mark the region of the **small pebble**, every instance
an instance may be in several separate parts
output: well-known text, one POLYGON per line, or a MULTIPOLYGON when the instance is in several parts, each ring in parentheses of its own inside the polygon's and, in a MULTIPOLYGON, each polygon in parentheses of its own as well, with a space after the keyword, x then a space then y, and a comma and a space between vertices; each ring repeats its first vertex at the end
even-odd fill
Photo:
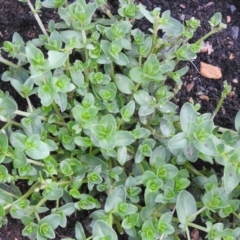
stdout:
POLYGON ((229 58, 229 60, 233 60, 235 58, 234 54, 230 53, 229 58))
POLYGON ((238 82, 238 80, 237 79, 233 79, 232 82, 237 84, 238 82))
POLYGON ((181 14, 180 18, 183 22, 185 19, 185 14, 181 14))
POLYGON ((239 27, 237 26, 233 26, 232 29, 232 37, 235 39, 239 38, 238 37, 239 31, 239 27))
POLYGON ((233 12, 234 12, 238 9, 233 5, 229 5, 229 7, 232 13, 233 12))
POLYGON ((232 98, 235 94, 234 90, 233 92, 232 90, 228 95, 229 98, 232 98))
POLYGON ((229 16, 226 17, 226 22, 229 23, 231 22, 231 17, 229 16))

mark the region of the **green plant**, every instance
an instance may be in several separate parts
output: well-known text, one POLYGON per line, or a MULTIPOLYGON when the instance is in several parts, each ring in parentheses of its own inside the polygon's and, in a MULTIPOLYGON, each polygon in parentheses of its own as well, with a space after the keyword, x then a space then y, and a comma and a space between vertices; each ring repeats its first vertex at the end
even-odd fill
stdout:
POLYGON ((123 232, 131 239, 180 239, 179 234, 184 234, 190 240, 190 232, 192 228, 206 233, 208 239, 237 239, 240 235, 239 220, 240 142, 240 113, 237 114, 235 124, 237 132, 214 127, 213 119, 223 100, 230 90, 227 83, 220 102, 212 118, 210 113, 198 114, 200 106, 189 103, 185 103, 178 116, 176 106, 171 100, 182 83, 180 78, 188 71, 187 67, 178 69, 177 62, 192 60, 201 47, 202 40, 226 27, 221 22, 221 14, 217 13, 210 19, 211 31, 196 42, 189 43, 200 22, 194 18, 186 21, 184 25, 171 17, 169 10, 160 14, 160 9, 155 9, 151 12, 129 0, 121 0, 117 15, 112 15, 105 0, 97 0, 87 3, 83 0, 77 0, 70 4, 65 0, 37 0, 34 7, 29 0, 21 0, 28 3, 43 32, 38 38, 25 43, 19 34, 15 33, 12 40, 4 42, 2 50, 17 61, 13 63, 1 56, 0 61, 10 67, 2 76, 2 81, 9 81, 29 106, 26 111, 19 110, 16 101, 7 93, 0 91, 0 116, 5 125, 0 129, 0 213, 1 225, 6 224, 8 216, 21 220, 24 225, 23 235, 36 240, 54 239, 56 227, 66 227, 67 217, 79 211, 90 212, 92 232, 86 233, 81 223, 77 222, 75 229, 76 239, 107 239, 116 240, 123 232), (44 27, 37 13, 43 6, 49 8, 57 8, 62 22, 49 21, 48 32, 44 27), (147 34, 138 29, 132 29, 132 21, 144 17, 152 23, 151 34, 147 34), (216 165, 219 171, 205 169, 197 170, 194 166, 196 160, 216 165), (105 18, 93 16, 97 9, 101 9, 105 18), (174 89, 164 83, 167 78, 173 79, 174 89), (40 101, 33 104, 31 100, 31 95, 36 95, 40 101), (18 181, 24 181, 27 185, 22 189, 18 188, 18 181), (99 196, 105 196, 105 201, 100 203, 99 196), (15 120, 16 115, 21 116, 19 121, 15 120), (56 204, 52 209, 50 202, 56 204))

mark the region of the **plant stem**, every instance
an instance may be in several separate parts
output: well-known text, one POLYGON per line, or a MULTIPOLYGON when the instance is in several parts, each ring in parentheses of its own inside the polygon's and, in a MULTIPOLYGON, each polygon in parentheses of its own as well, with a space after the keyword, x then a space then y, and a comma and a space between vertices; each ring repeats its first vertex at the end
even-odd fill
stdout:
POLYGON ((118 232, 122 235, 124 232, 122 228, 121 224, 120 224, 118 219, 117 218, 115 222, 118 232))
POLYGON ((204 176, 204 174, 203 174, 192 166, 188 161, 185 165, 185 169, 186 167, 189 171, 190 169, 190 173, 191 172, 194 174, 198 176, 204 176))
POLYGON ((54 109, 54 110, 59 118, 64 122, 63 116, 61 114, 58 108, 58 107, 54 101, 52 104, 52 105, 54 109))
POLYGON ((0 189, 0 191, 6 193, 8 195, 13 197, 14 198, 18 199, 20 197, 16 195, 11 193, 11 192, 6 191, 2 189, 0 189))
POLYGON ((88 61, 88 51, 86 47, 87 42, 86 31, 84 30, 81 31, 82 34, 83 42, 85 45, 85 61, 88 61))
POLYGON ((211 120, 215 120, 214 119, 220 109, 222 105, 224 100, 226 97, 231 91, 231 86, 227 84, 227 81, 224 81, 224 88, 222 92, 221 97, 219 101, 215 110, 212 115, 211 120))
POLYGON ((72 183, 72 181, 64 181, 62 182, 58 182, 57 185, 60 186, 68 185, 72 183))
POLYGON ((15 64, 10 61, 7 60, 0 55, 0 62, 10 67, 19 68, 19 65, 15 64))
POLYGON ((191 240, 191 239, 188 227, 186 227, 187 239, 190 240, 191 240))
POLYGON ((39 182, 35 182, 26 193, 19 198, 20 199, 25 199, 29 197, 41 184, 39 182))
POLYGON ((114 65, 112 61, 110 65, 111 65, 111 74, 110 74, 112 79, 114 79, 114 72, 115 74, 114 69, 114 65))
POLYGON ((33 112, 33 108, 30 100, 29 97, 26 97, 27 102, 29 107, 29 111, 32 113, 33 112))
POLYGON ((138 89, 141 85, 141 83, 137 83, 137 84, 134 89, 133 92, 136 93, 138 89))
MULTIPOLYGON (((19 110, 17 110, 13 113, 21 116, 27 117, 31 115, 32 115, 32 113, 26 112, 19 110)), ((61 126, 67 126, 67 123, 63 122, 54 122, 57 124, 61 126)), ((42 116, 38 116, 40 115, 37 116, 43 121, 47 121, 47 118, 42 116)), ((5 119, 5 123, 7 120, 8 119, 5 119)))
POLYGON ((205 232, 208 233, 208 232, 207 228, 203 227, 193 223, 188 222, 187 225, 200 230, 205 232))
POLYGON ((143 66, 142 65, 142 56, 140 54, 139 59, 139 67, 143 66))
POLYGON ((211 31, 201 38, 196 42, 197 44, 202 42, 206 39, 212 35, 216 33, 222 29, 221 27, 216 27, 218 28, 213 28, 211 31))
POLYGON ((232 134, 237 135, 239 134, 235 131, 230 129, 229 129, 221 127, 219 127, 218 130, 218 132, 223 133, 226 131, 230 131, 232 134))
POLYGON ((31 0, 27 0, 27 3, 33 14, 35 18, 38 23, 38 24, 42 31, 44 35, 48 38, 49 36, 40 18, 38 14, 34 8, 31 2, 29 1, 31 0))
POLYGON ((44 164, 40 162, 30 159, 27 158, 27 162, 30 163, 31 163, 38 166, 44 167, 44 164))
POLYGON ((102 8, 101 6, 101 10, 111 19, 115 18, 114 17, 111 12, 106 5, 106 3, 102 8))
POLYGON ((233 215, 239 220, 240 220, 240 216, 235 212, 233 212, 233 215))
POLYGON ((111 212, 108 214, 108 223, 111 227, 113 224, 113 216, 111 212))
MULTIPOLYGON (((2 130, 4 130, 9 126, 11 125, 11 121, 7 122, 1 129, 2 130)), ((19 125, 21 126, 20 123, 19 125)), ((4 131, 0 131, 2 132, 4 131)))
POLYGON ((40 220, 41 220, 38 213, 35 211, 34 210, 34 214, 37 220, 38 223, 40 220))
POLYGON ((187 218, 189 220, 196 217, 198 215, 206 209, 205 205, 204 207, 203 207, 200 209, 198 211, 187 218))
POLYGON ((153 53, 154 53, 155 46, 157 45, 156 43, 157 39, 158 29, 158 20, 154 19, 153 28, 152 43, 152 45, 150 53, 149 52, 148 56, 152 54, 153 53))

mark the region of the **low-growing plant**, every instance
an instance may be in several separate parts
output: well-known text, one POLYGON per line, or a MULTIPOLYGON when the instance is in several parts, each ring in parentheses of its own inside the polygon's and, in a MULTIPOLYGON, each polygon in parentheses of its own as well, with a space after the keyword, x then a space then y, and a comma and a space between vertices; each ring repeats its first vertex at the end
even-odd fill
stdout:
POLYGON ((213 116, 209 113, 199 114, 199 104, 185 103, 178 114, 176 105, 171 101, 182 84, 181 77, 188 71, 187 67, 179 68, 177 63, 194 59, 199 51, 204 39, 224 28, 220 13, 216 13, 210 20, 211 31, 193 44, 189 42, 200 23, 198 19, 192 18, 181 23, 170 16, 170 11, 161 12, 158 7, 152 11, 129 0, 119 0, 120 4, 117 16, 110 12, 106 0, 97 0, 87 3, 83 0, 77 0, 70 3, 66 0, 36 0, 34 7, 29 0, 21 0, 28 3, 43 32, 40 36, 25 43, 18 33, 13 34, 12 42, 5 41, 2 48, 14 62, 0 56, 0 62, 7 64, 10 69, 2 74, 2 81, 8 81, 27 103, 27 109, 18 110, 18 104, 8 93, 0 91, 0 114, 3 124, 0 135, 0 213, 1 225, 6 224, 9 217, 20 219, 24 226, 22 235, 37 240, 55 239, 57 227, 67 227, 68 217, 81 211, 85 217, 90 213, 92 231, 87 231, 79 221, 75 225, 75 239, 116 240, 124 233, 130 239, 150 240, 155 239, 179 239, 182 234, 189 240, 200 233, 205 233, 207 239, 213 240, 222 239, 226 240, 239 239, 240 235, 239 221, 240 143, 240 113, 237 114, 235 124, 236 132, 214 126, 213 119, 230 89, 226 82, 221 100, 213 116), (60 18, 59 22, 50 21, 46 30, 39 17, 38 13, 42 6, 48 8, 56 8, 60 18), (133 28, 133 22, 144 17, 153 25, 148 34, 133 28), (196 168, 196 161, 201 165, 207 163, 211 168, 196 168), (172 79, 170 86, 165 83, 167 79, 172 79), (26 184, 19 188, 19 182, 26 184))

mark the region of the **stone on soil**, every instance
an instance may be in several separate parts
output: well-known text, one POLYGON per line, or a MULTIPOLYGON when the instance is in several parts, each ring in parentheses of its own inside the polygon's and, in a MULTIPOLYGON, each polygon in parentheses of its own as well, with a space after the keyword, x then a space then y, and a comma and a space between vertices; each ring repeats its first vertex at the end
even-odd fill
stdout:
POLYGON ((203 77, 211 79, 220 79, 222 77, 222 73, 220 68, 215 66, 213 66, 209 64, 203 63, 205 62, 200 62, 200 73, 203 77))

